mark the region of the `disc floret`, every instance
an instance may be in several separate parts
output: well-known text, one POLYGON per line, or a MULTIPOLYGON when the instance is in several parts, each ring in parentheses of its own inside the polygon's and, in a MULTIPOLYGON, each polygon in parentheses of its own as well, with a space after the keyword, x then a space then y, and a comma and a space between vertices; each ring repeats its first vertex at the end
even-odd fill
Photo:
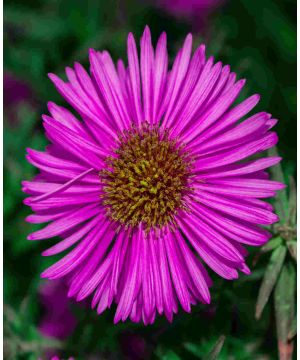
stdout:
POLYGON ((177 140, 169 138, 169 132, 161 130, 157 127, 153 127, 148 124, 144 124, 139 128, 134 127, 119 135, 119 146, 115 151, 116 157, 107 158, 107 169, 103 170, 100 174, 103 185, 103 203, 106 207, 108 216, 115 221, 127 227, 135 227, 141 222, 148 231, 152 228, 162 228, 165 224, 175 225, 174 217, 179 209, 187 209, 184 199, 186 193, 190 191, 189 182, 191 171, 191 160, 184 150, 184 146, 179 144, 177 140))

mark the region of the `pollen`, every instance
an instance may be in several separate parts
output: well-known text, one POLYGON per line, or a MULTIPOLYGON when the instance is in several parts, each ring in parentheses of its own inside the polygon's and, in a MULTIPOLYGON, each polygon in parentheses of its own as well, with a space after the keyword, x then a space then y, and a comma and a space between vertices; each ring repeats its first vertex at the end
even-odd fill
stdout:
POLYGON ((99 173, 103 188, 102 201, 106 208, 109 218, 128 228, 137 226, 141 223, 148 232, 151 228, 161 228, 168 224, 172 227, 176 225, 175 216, 180 209, 188 210, 185 200, 185 195, 192 190, 189 185, 191 175, 192 161, 184 150, 184 145, 180 145, 176 139, 170 139, 168 130, 163 131, 146 123, 139 128, 133 127, 119 135, 119 145, 115 152, 115 157, 106 158, 107 167, 99 173))

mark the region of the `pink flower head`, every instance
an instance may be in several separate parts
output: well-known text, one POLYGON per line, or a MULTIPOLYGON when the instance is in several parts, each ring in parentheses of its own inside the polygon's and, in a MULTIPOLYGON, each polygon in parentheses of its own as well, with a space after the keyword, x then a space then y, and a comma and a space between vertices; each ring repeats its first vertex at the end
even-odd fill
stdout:
POLYGON ((270 234, 258 225, 269 225, 279 220, 272 210, 272 206, 261 199, 275 196, 275 191, 284 187, 281 183, 269 180, 265 169, 279 162, 280 157, 247 158, 274 146, 277 142, 277 134, 270 130, 276 123, 269 113, 261 112, 240 121, 259 101, 259 95, 253 95, 237 105, 233 105, 245 83, 220 62, 214 63, 214 57, 206 58, 203 44, 192 54, 192 36, 188 35, 169 70, 165 32, 160 37, 155 49, 152 45, 150 31, 147 26, 140 41, 140 58, 132 33, 128 37, 128 67, 119 59, 116 66, 107 51, 90 50, 90 74, 77 62, 73 68, 66 68, 68 83, 53 74, 49 75, 59 92, 78 113, 77 117, 68 110, 53 103, 48 104, 50 115, 43 115, 45 132, 51 143, 44 152, 28 149, 27 160, 41 171, 33 181, 23 181, 23 190, 31 196, 24 201, 35 213, 26 219, 33 223, 51 222, 46 227, 29 235, 28 240, 41 240, 58 236, 63 239, 42 254, 48 256, 68 251, 60 260, 42 273, 42 277, 52 279, 67 277, 70 295, 79 301, 93 294, 92 306, 100 314, 115 302, 116 306, 115 322, 129 318, 134 322, 153 323, 157 314, 164 314, 170 322, 179 305, 188 313, 197 302, 210 303, 209 287, 213 285, 204 264, 225 279, 237 279, 239 270, 249 275, 250 271, 245 262, 246 251, 244 245, 260 246, 269 239, 270 234))

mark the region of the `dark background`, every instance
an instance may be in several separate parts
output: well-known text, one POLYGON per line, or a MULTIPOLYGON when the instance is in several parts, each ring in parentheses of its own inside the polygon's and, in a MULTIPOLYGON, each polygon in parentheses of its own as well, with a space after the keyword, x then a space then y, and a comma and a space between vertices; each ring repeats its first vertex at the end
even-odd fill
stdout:
POLYGON ((195 46, 203 42, 207 45, 207 53, 231 67, 239 78, 247 78, 247 85, 239 100, 256 92, 262 95, 256 111, 268 111, 279 120, 276 129, 280 138, 278 147, 285 176, 295 175, 296 162, 296 2, 292 0, 230 0, 207 13, 193 11, 191 16, 174 15, 156 2, 131 0, 126 1, 30 0, 6 0, 4 7, 4 216, 5 223, 4 240, 5 257, 4 264, 4 298, 5 308, 4 327, 5 331, 4 350, 6 359, 48 359, 55 353, 64 358, 72 356, 76 359, 153 359, 171 360, 204 358, 221 334, 227 335, 219 360, 277 359, 277 345, 271 301, 267 306, 260 321, 254 319, 255 304, 259 287, 267 263, 263 256, 254 267, 252 250, 248 262, 253 271, 250 277, 241 276, 238 281, 230 282, 214 277, 211 306, 193 306, 192 315, 179 312, 171 325, 162 317, 152 326, 146 327, 129 323, 113 325, 113 309, 98 317, 86 304, 78 305, 67 302, 64 284, 60 282, 49 289, 39 277, 39 273, 57 259, 41 257, 41 253, 50 243, 26 241, 26 236, 38 227, 23 221, 30 211, 22 203, 21 180, 32 178, 36 172, 25 160, 25 147, 42 150, 46 143, 41 126, 41 113, 47 113, 47 100, 66 105, 47 77, 48 71, 63 76, 64 68, 78 61, 88 67, 88 48, 107 49, 115 60, 126 57, 126 41, 128 32, 132 31, 138 40, 146 23, 150 26, 154 44, 162 30, 168 34, 168 48, 171 61, 187 33, 193 31, 195 46))

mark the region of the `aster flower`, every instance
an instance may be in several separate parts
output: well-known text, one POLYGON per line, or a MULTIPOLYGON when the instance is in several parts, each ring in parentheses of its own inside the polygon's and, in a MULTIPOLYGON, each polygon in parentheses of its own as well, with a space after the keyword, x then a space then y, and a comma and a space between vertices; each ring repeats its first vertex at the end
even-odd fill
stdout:
POLYGON ((232 107, 246 80, 236 81, 236 75, 220 62, 214 63, 214 57, 206 58, 203 44, 192 54, 192 36, 188 34, 169 71, 165 32, 160 36, 156 48, 152 46, 150 30, 147 26, 140 41, 140 60, 133 34, 128 35, 128 67, 119 59, 116 67, 108 52, 90 49, 90 74, 78 63, 66 70, 68 83, 53 74, 48 75, 60 93, 79 115, 78 118, 68 110, 51 102, 47 105, 51 116, 43 115, 43 122, 46 134, 51 143, 44 152, 28 149, 27 160, 41 171, 34 181, 23 181, 23 190, 30 195, 25 201, 35 213, 26 219, 33 223, 51 222, 46 227, 29 235, 28 240, 41 240, 58 236, 63 239, 42 253, 45 257, 69 250, 60 260, 42 273, 43 278, 55 279, 66 277, 69 285, 68 295, 79 301, 93 294, 92 305, 99 314, 116 303, 115 322, 129 318, 134 322, 153 323, 157 314, 164 314, 170 322, 180 306, 188 313, 197 302, 210 303, 209 288, 212 284, 205 265, 227 280, 238 279, 238 272, 251 273, 245 262, 246 251, 244 245, 260 246, 269 239, 270 234, 260 226, 274 223, 279 219, 272 211, 272 206, 261 199, 275 196, 275 191, 284 187, 281 183, 269 180, 265 169, 279 162, 279 156, 247 159, 277 144, 277 134, 269 130, 277 123, 268 113, 261 112, 240 121, 260 101, 257 94, 232 107))

